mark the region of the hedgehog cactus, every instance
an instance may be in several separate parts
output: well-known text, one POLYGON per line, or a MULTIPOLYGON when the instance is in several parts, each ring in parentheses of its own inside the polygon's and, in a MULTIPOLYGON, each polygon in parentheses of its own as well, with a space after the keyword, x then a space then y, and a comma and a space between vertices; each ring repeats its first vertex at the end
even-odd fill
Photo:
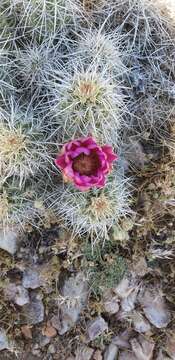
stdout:
POLYGON ((171 38, 171 30, 160 14, 147 0, 90 1, 68 0, 0 0, 0 194, 0 229, 10 228, 19 224, 24 227, 27 220, 34 221, 36 214, 34 208, 35 194, 39 198, 70 226, 76 234, 90 233, 93 243, 98 239, 106 240, 110 228, 123 217, 129 213, 129 193, 120 156, 117 160, 115 154, 120 154, 123 147, 130 137, 149 136, 148 132, 153 132, 157 138, 166 132, 174 98, 174 75, 173 56, 174 42, 171 38), (63 179, 58 176, 58 168, 63 175, 63 179))
POLYGON ((46 136, 42 130, 39 123, 35 118, 36 124, 33 124, 34 118, 31 118, 31 114, 21 112, 19 108, 11 104, 11 115, 5 112, 1 114, 0 123, 0 165, 1 183, 5 183, 7 179, 12 178, 17 179, 19 188, 31 177, 37 177, 38 173, 46 173, 49 160, 52 161, 51 156, 49 159, 49 151, 47 147, 47 143, 46 136))
POLYGON ((82 192, 78 190, 70 185, 63 187, 61 186, 55 189, 48 199, 49 206, 54 210, 57 215, 66 222, 67 226, 71 226, 75 235, 82 235, 86 233, 90 234, 92 242, 93 244, 98 240, 104 241, 104 240, 108 239, 108 233, 110 228, 122 217, 130 214, 129 205, 129 200, 130 196, 127 184, 129 180, 124 179, 120 172, 114 169, 108 179, 106 185, 101 189, 91 189, 90 191, 82 192))
POLYGON ((53 82, 53 100, 54 104, 55 120, 57 123, 58 129, 62 134, 62 141, 66 141, 81 136, 87 136, 91 133, 101 144, 106 143, 111 143, 116 146, 118 145, 118 131, 122 123, 122 116, 124 109, 124 104, 123 97, 118 84, 114 82, 111 76, 105 68, 102 73, 93 65, 84 70, 79 70, 76 68, 68 67, 57 83, 53 82))

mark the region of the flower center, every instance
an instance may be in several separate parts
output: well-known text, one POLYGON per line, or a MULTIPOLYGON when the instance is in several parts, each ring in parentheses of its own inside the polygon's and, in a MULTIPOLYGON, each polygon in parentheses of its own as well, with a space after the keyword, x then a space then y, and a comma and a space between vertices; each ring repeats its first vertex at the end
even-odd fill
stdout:
POLYGON ((87 175, 85 176, 95 175, 97 171, 100 166, 100 161, 97 154, 92 152, 90 155, 85 155, 87 154, 82 153, 74 159, 73 164, 73 170, 78 172, 81 175, 87 175))

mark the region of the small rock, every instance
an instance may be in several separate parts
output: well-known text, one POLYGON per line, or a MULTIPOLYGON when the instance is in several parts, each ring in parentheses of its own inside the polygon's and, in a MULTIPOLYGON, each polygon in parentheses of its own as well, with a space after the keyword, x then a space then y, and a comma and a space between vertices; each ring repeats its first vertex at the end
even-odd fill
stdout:
POLYGON ((87 330, 88 336, 88 340, 92 341, 93 340, 103 333, 104 331, 108 330, 108 325, 105 321, 100 315, 99 317, 89 323, 87 330))
POLYGON ((51 338, 46 336, 44 336, 41 334, 40 333, 39 342, 39 347, 43 348, 49 344, 50 344, 51 340, 51 338))
POLYGON ((103 360, 101 351, 100 350, 96 350, 93 356, 93 360, 103 360))
POLYGON ((115 360, 117 359, 118 351, 118 347, 112 343, 107 347, 107 349, 105 351, 104 356, 104 360, 115 360))
POLYGON ((17 250, 17 244, 18 236, 16 232, 8 230, 4 231, 0 230, 0 248, 8 252, 9 254, 14 255, 17 250))
POLYGON ((135 308, 135 304, 139 288, 139 287, 134 277, 128 278, 124 277, 118 285, 117 287, 113 289, 113 290, 120 299, 121 301, 121 307, 124 312, 128 312, 134 309, 135 308))
POLYGON ((42 281, 40 277, 39 272, 35 269, 31 269, 29 268, 24 270, 23 275, 22 283, 25 288, 29 289, 35 289, 40 287, 41 285, 42 287, 42 281))
POLYGON ((110 289, 106 291, 103 296, 103 305, 104 309, 107 313, 111 315, 117 313, 119 310, 119 299, 117 295, 111 290, 113 289, 110 289))
POLYGON ((118 310, 120 311, 116 314, 116 317, 115 315, 116 320, 121 321, 127 320, 128 318, 128 313, 122 310, 118 310))
POLYGON ((170 332, 167 336, 166 347, 166 351, 170 357, 174 360, 175 360, 175 334, 173 333, 170 334, 170 332))
POLYGON ((116 345, 120 349, 130 349, 130 345, 129 341, 132 335, 133 331, 131 330, 124 330, 126 331, 122 332, 117 336, 116 336, 112 339, 112 343, 116 345))
POLYGON ((26 304, 30 301, 28 292, 24 287, 20 285, 16 285, 12 283, 11 283, 7 285, 4 290, 4 295, 6 296, 9 301, 13 301, 16 304, 20 306, 24 306, 26 304))
POLYGON ((94 352, 95 351, 91 348, 87 346, 83 346, 79 348, 76 354, 76 356, 75 360, 89 360, 91 359, 94 352))
POLYGON ((131 314, 131 316, 130 317, 133 323, 134 327, 135 330, 140 333, 145 333, 151 330, 151 327, 149 323, 139 312, 135 311, 131 314))
POLYGON ((130 164, 135 166, 136 168, 141 169, 144 167, 148 160, 143 148, 142 144, 138 141, 131 139, 129 139, 129 143, 126 148, 126 145, 124 150, 125 152, 125 161, 130 164))
POLYGON ((125 299, 126 298, 135 290, 136 284, 131 284, 131 280, 129 278, 125 277, 124 277, 114 290, 114 291, 121 299, 125 299))
POLYGON ((7 349, 9 349, 9 344, 5 331, 2 329, 0 329, 0 351, 7 349))
POLYGON ((118 360, 138 360, 132 352, 128 351, 122 351, 119 355, 119 356, 118 360))
POLYGON ((57 353, 56 352, 56 349, 54 345, 52 344, 50 344, 48 348, 48 353, 53 354, 57 353))
MULTIPOLYGON (((171 359, 164 354, 163 354, 162 350, 159 350, 159 352, 156 358, 156 360, 171 360, 171 359)), ((175 360, 173 358, 172 358, 172 360, 175 360)))
POLYGON ((131 344, 133 352, 137 360, 152 360, 153 356, 153 353, 155 345, 153 342, 148 340, 141 335, 139 335, 139 337, 131 340, 131 344))
POLYGON ((167 308, 163 298, 160 291, 159 290, 151 289, 147 289, 140 297, 140 303, 143 307, 144 314, 151 323, 152 324, 158 328, 162 328, 166 327, 171 320, 170 314, 167 308))
POLYGON ((141 257, 139 261, 135 264, 134 265, 134 270, 133 268, 134 272, 140 277, 144 277, 149 271, 149 267, 148 269, 147 263, 145 259, 145 257, 141 257))
POLYGON ((113 227, 112 238, 113 240, 121 243, 121 245, 124 245, 128 242, 129 238, 128 230, 127 232, 126 230, 119 227, 115 225, 113 227))
POLYGON ((41 351, 42 350, 33 348, 32 351, 33 356, 34 355, 36 360, 37 360, 36 357, 36 355, 38 359, 39 358, 41 357, 41 351))
POLYGON ((31 296, 30 303, 26 305, 24 305, 22 314, 23 314, 24 317, 27 324, 33 324, 31 325, 37 324, 43 321, 44 319, 44 305, 38 294, 32 293, 31 296))
POLYGON ((134 310, 137 297, 138 292, 138 288, 136 287, 126 298, 122 299, 121 303, 121 307, 124 312, 129 312, 133 310, 134 310))
POLYGON ((67 332, 67 331, 71 329, 78 320, 80 314, 86 304, 88 293, 88 286, 87 281, 82 273, 78 273, 76 276, 72 276, 65 282, 63 287, 61 291, 61 295, 63 300, 59 305, 59 309, 58 314, 52 317, 51 322, 52 326, 56 328, 61 336, 67 332))

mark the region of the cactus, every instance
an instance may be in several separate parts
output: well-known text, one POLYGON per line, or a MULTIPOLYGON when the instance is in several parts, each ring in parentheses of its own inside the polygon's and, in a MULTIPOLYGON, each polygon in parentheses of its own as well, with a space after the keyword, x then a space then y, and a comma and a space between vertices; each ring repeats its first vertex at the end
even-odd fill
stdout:
POLYGON ((113 172, 109 178, 106 186, 102 189, 94 189, 88 192, 83 193, 75 189, 70 185, 65 188, 60 187, 53 192, 48 198, 48 202, 50 206, 57 214, 60 217, 72 228, 75 235, 89 234, 93 242, 108 239, 108 233, 110 228, 118 221, 120 217, 128 215, 130 213, 129 206, 129 192, 127 184, 128 180, 124 179, 120 174, 113 170, 113 172))
POLYGON ((122 122, 123 104, 123 97, 120 91, 120 87, 113 80, 105 67, 101 73, 95 65, 90 65, 88 69, 73 67, 73 69, 69 67, 66 69, 57 83, 53 82, 53 98, 55 117, 58 129, 63 135, 61 140, 64 142, 68 140, 82 136, 87 136, 90 134, 97 139, 98 143, 104 144, 109 143, 118 146, 118 130, 121 126, 122 122))
MULTIPOLYGON (((76 234, 90 234, 93 244, 96 240, 108 238, 108 232, 115 222, 119 222, 121 217, 129 214, 129 191, 127 187, 127 180, 124 179, 122 166, 105 175, 106 185, 102 189, 93 188, 83 193, 68 183, 61 187, 59 174, 54 165, 58 147, 80 137, 93 137, 101 148, 106 145, 112 146, 114 153, 120 154, 123 143, 129 143, 128 138, 132 136, 142 139, 143 133, 154 141, 165 135, 167 130, 174 100, 174 75, 173 56, 174 42, 171 35, 171 29, 160 14, 148 0, 91 1, 67 0, 1 0, 0 5, 0 156, 1 216, 0 223, 1 228, 13 226, 16 222, 24 225, 25 221, 21 220, 21 213, 27 214, 24 219, 32 219, 34 192, 70 226, 76 234), (44 194, 37 184, 38 180, 46 185, 44 194), (32 188, 32 198, 28 197, 29 181, 32 188), (53 177, 53 170, 57 175, 53 177)), ((79 181, 76 166, 74 177, 79 181)), ((87 153, 85 165, 89 165, 87 153)))
POLYGON ((27 187, 27 188, 20 191, 18 185, 9 181, 9 182, 2 186, 0 186, 0 230, 6 231, 10 229, 17 229, 17 231, 24 229, 27 223, 34 224, 36 219, 38 216, 37 211, 34 206, 35 192, 31 186, 27 187))
POLYGON ((77 18, 81 15, 81 6, 78 0, 72 0, 74 1, 66 0, 26 0, 3 0, 2 6, 5 10, 6 18, 11 26, 17 25, 21 32, 23 31, 30 32, 38 39, 42 39, 45 34, 49 34, 54 33, 63 27, 73 22, 76 23, 77 18))
POLYGON ((108 33, 104 33, 103 26, 99 30, 95 29, 86 29, 80 33, 79 37, 77 41, 77 51, 82 60, 82 63, 86 64, 87 63, 95 63, 99 70, 106 68, 110 71, 115 78, 121 80, 123 75, 126 71, 126 67, 124 65, 123 61, 122 46, 121 44, 122 40, 119 34, 115 31, 111 31, 108 33))
POLYGON ((45 134, 38 119, 34 119, 32 113, 24 112, 12 100, 11 105, 11 110, 10 114, 5 111, 1 112, 0 123, 0 163, 1 183, 3 184, 8 178, 12 177, 17 181, 20 188, 25 183, 28 178, 36 176, 41 176, 42 173, 47 173, 48 169, 47 169, 49 162, 52 163, 52 158, 49 154, 49 150, 47 144, 47 133, 45 134))

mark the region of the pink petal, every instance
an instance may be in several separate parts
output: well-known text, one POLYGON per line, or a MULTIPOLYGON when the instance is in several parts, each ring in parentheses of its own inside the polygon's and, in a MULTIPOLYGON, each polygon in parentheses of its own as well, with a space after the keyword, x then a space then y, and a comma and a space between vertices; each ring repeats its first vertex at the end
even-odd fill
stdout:
POLYGON ((113 161, 118 159, 118 156, 117 155, 113 153, 113 150, 111 146, 107 145, 106 145, 102 147, 102 151, 106 154, 107 158, 107 161, 112 162, 113 162, 113 161))
POLYGON ((83 145, 83 146, 87 146, 87 147, 91 145, 95 145, 98 146, 96 142, 92 137, 87 137, 89 138, 82 138, 81 141, 83 145))
POLYGON ((81 146, 81 142, 78 140, 74 140, 76 141, 72 141, 66 144, 65 143, 66 149, 67 150, 69 151, 72 150, 74 151, 77 147, 81 146))
POLYGON ((74 151, 69 152, 71 153, 71 157, 74 158, 81 154, 82 153, 87 154, 85 155, 89 155, 90 154, 90 150, 87 148, 81 146, 81 147, 78 148, 74 151))
POLYGON ((61 169, 61 170, 64 169, 65 165, 66 167, 65 156, 63 155, 59 156, 55 159, 55 165, 61 169))
POLYGON ((104 187, 105 185, 105 181, 106 183, 105 179, 106 180, 104 176, 99 180, 98 185, 98 187, 104 187))
POLYGON ((65 167, 63 171, 63 172, 66 176, 67 177, 73 180, 74 178, 74 172, 72 168, 72 163, 71 163, 65 167))

